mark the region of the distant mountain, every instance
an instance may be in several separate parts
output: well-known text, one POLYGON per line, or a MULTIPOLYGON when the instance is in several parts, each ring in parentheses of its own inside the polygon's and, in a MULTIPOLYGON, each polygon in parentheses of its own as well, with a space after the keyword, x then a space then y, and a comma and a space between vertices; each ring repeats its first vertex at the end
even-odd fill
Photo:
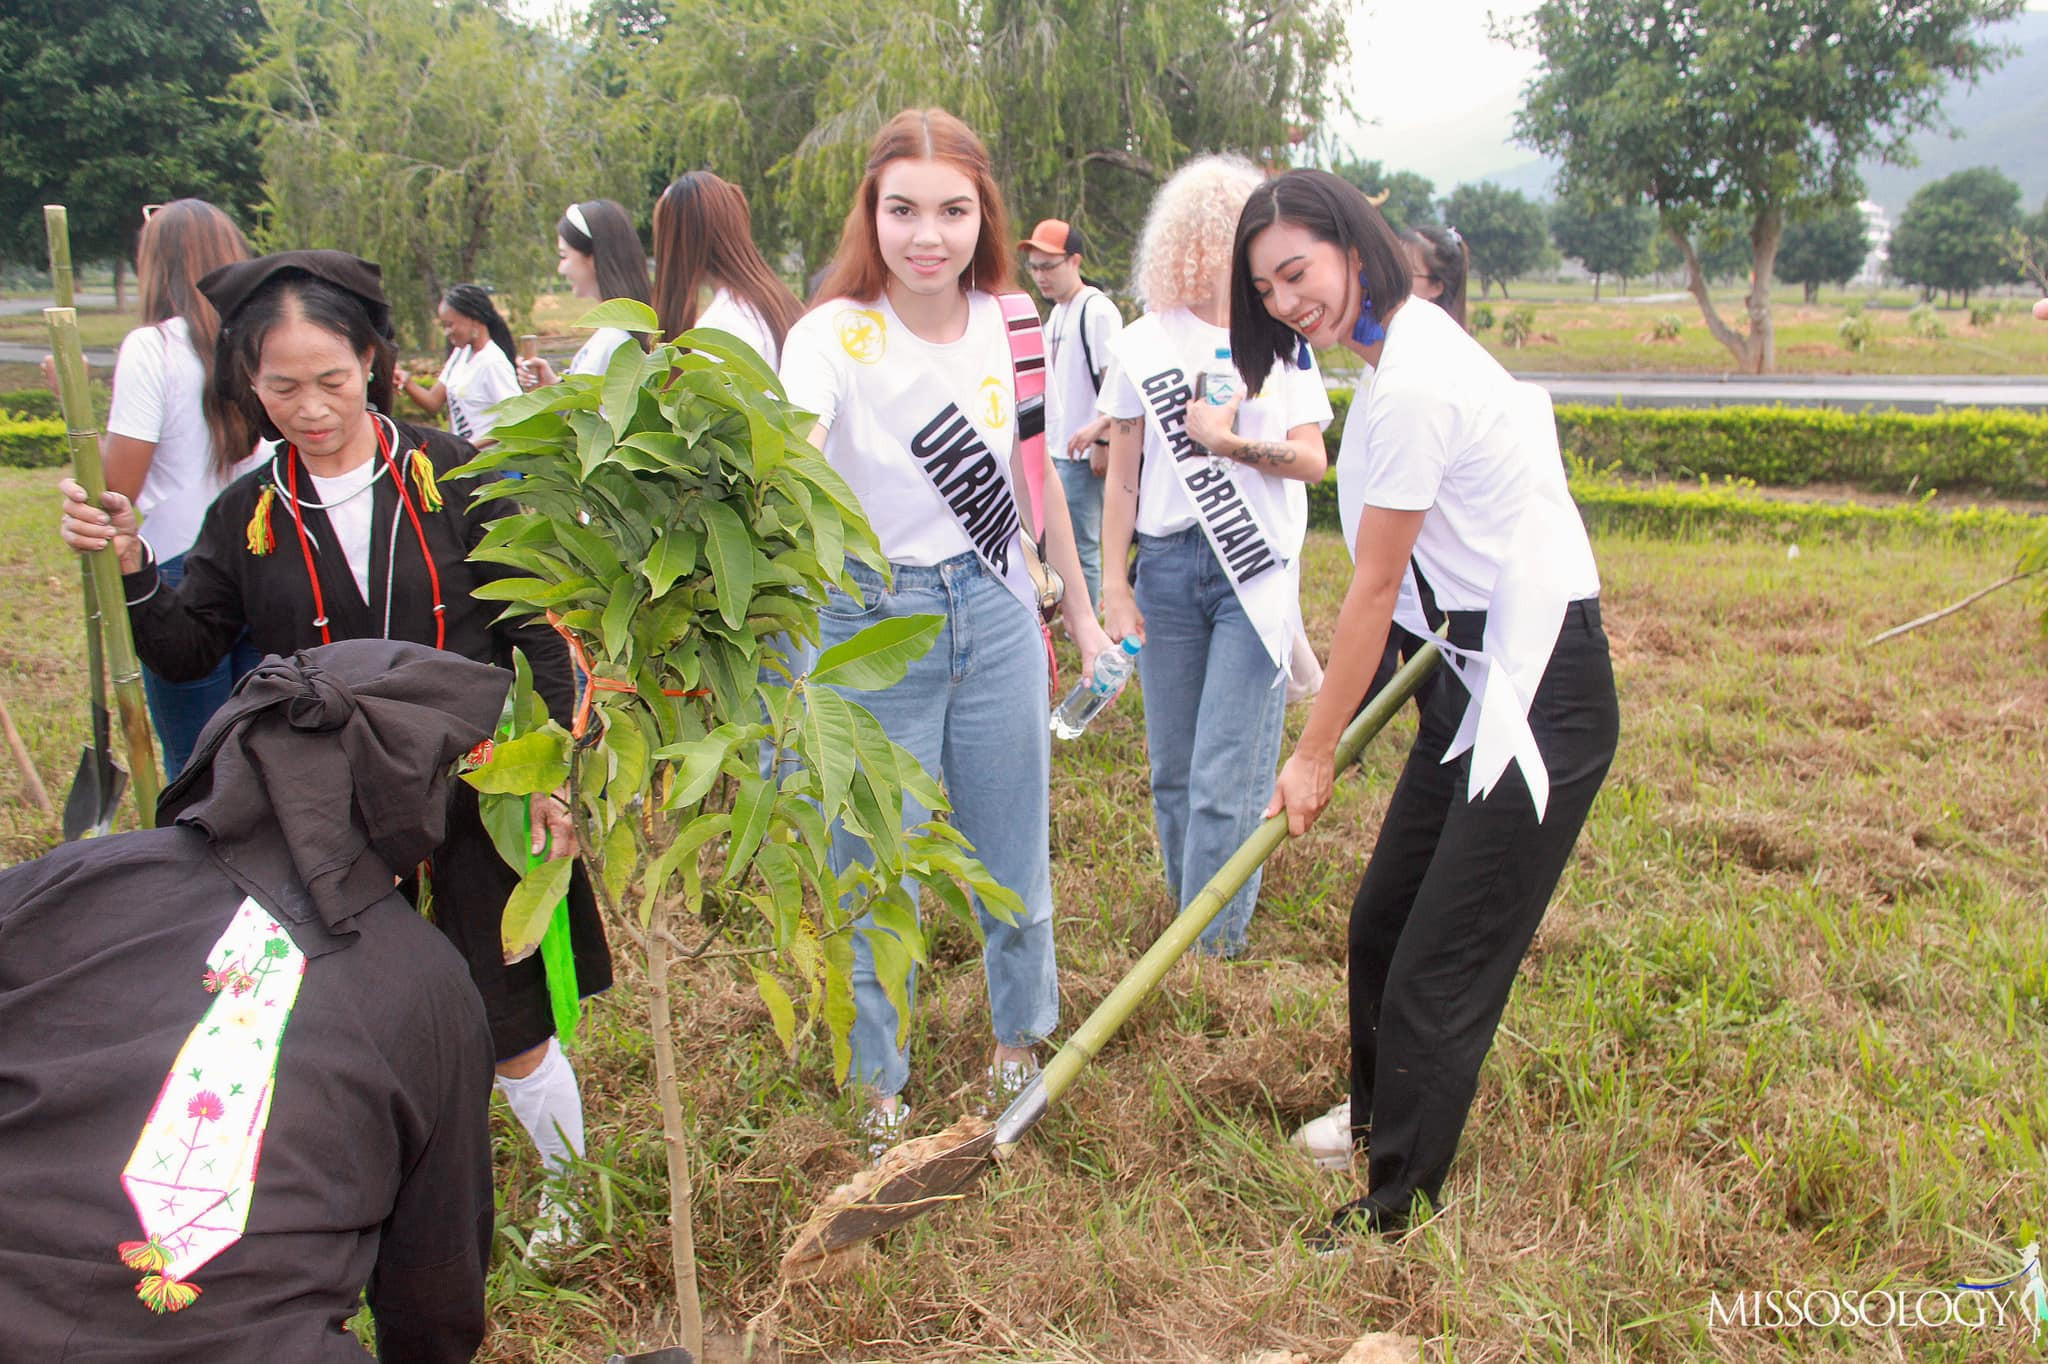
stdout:
POLYGON ((1951 173, 1976 166, 1994 166, 2021 185, 2025 211, 2036 211, 2048 195, 2048 13, 2030 11, 1993 31, 1996 38, 2020 49, 1973 87, 1952 87, 1943 110, 1961 136, 1953 140, 1938 133, 1923 134, 1913 142, 1919 164, 1903 168, 1868 162, 1861 167, 1870 198, 1882 205, 1895 221, 1917 188, 1951 173))
MULTIPOLYGON (((2018 49, 1975 86, 1952 86, 1944 103, 1944 114, 1961 135, 1952 139, 1938 132, 1920 134, 1913 144, 1917 165, 1901 167, 1868 161, 1860 168, 1871 198, 1883 206, 1894 222, 1919 187, 1958 170, 1987 165, 1996 167, 2021 185, 2024 211, 2036 212, 2048 196, 2048 12, 2029 11, 1993 31, 1996 39, 2018 49)), ((1544 201, 1554 197, 1557 161, 1531 156, 1490 173, 1468 177, 1471 181, 1488 180, 1544 201)))

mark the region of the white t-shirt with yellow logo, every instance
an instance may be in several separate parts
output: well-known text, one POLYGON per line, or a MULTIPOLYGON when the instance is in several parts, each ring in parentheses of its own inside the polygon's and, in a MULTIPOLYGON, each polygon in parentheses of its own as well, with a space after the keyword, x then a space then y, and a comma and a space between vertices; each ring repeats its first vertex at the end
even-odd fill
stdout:
MULTIPOLYGON (((1016 520, 1014 495, 1009 487, 1014 439, 1014 377, 1006 327, 995 298, 971 291, 968 326, 960 339, 944 345, 923 340, 898 319, 886 298, 863 302, 840 298, 819 303, 797 321, 784 343, 780 374, 791 401, 817 414, 826 431, 822 452, 855 491, 889 561, 927 567, 972 550, 1002 556, 1004 546, 988 543, 1016 520), (988 484, 977 497, 958 493, 950 503, 933 483, 947 484, 945 468, 969 468, 982 445, 998 462, 1003 485, 988 484)), ((1015 531, 1009 533, 1008 559, 1016 563, 1015 531)))

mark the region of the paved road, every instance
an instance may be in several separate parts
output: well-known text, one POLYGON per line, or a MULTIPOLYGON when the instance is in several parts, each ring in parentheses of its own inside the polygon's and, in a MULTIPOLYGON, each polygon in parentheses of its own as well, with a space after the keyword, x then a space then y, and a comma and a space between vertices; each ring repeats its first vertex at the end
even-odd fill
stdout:
MULTIPOLYGON (((50 348, 45 344, 0 341, 0 363, 38 364, 50 348)), ((38 314, 54 300, 47 298, 0 298, 0 316, 16 316, 26 314, 38 314)), ((102 348, 90 348, 84 351, 88 366, 111 369, 115 360, 115 350, 102 348)), ((110 308, 114 306, 112 294, 85 294, 77 295, 77 304, 89 308, 110 308)))
POLYGON ((1840 408, 1849 410, 1884 409, 1923 413, 1965 407, 2003 407, 2048 412, 2048 378, 1945 376, 1791 376, 1605 375, 1528 373, 1520 376, 1543 385, 1556 401, 1654 407, 1712 407, 1734 405, 1773 405, 1840 408))

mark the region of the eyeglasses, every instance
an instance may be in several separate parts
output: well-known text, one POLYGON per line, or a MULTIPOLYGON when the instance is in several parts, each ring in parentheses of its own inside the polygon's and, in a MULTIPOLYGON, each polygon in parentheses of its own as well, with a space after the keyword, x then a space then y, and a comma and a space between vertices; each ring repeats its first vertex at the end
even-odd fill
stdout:
POLYGON ((1048 261, 1035 259, 1025 261, 1025 269, 1032 274, 1041 274, 1048 273, 1064 265, 1071 256, 1064 256, 1055 260, 1048 261))

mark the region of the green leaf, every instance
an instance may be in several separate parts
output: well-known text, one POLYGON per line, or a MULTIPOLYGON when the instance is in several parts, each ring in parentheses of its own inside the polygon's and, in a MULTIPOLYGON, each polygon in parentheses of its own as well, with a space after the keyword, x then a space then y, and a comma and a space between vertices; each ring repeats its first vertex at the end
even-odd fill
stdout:
POLYGON ((758 677, 758 664, 748 652, 726 641, 708 635, 702 640, 700 654, 706 676, 712 687, 720 713, 730 715, 746 714, 752 704, 758 677))
POLYGON ((654 754, 654 760, 672 762, 680 759, 682 764, 665 805, 670 810, 693 806, 709 792, 732 749, 748 732, 746 727, 727 722, 701 738, 687 743, 665 747, 654 754))
POLYGON ((609 712, 603 743, 611 758, 612 773, 605 791, 617 806, 625 806, 633 797, 643 794, 649 770, 649 745, 637 719, 630 710, 614 710, 609 712))
POLYGON ((856 766, 856 729, 851 703, 825 687, 805 686, 806 713, 800 733, 802 755, 806 764, 820 774, 820 804, 829 815, 836 816, 846 797, 856 766))
POLYGON ((622 345, 615 349, 609 359, 603 382, 603 409, 608 417, 614 439, 623 438, 632 423, 637 411, 637 400, 644 363, 648 357, 635 345, 622 345))
POLYGON ((694 352, 721 360, 734 371, 736 379, 755 389, 782 395, 783 389, 775 372, 752 347, 733 334, 718 329, 699 327, 677 338, 677 344, 694 352))
POLYGON ((822 652, 810 674, 811 682, 867 690, 880 690, 901 682, 911 664, 927 652, 943 627, 945 618, 934 614, 917 614, 885 619, 867 627, 853 637, 822 652))
POLYGON ((610 898, 614 904, 618 903, 630 883, 638 856, 638 851, 633 826, 633 813, 629 813, 615 821, 604 837, 602 851, 602 871, 604 883, 610 898))
POLYGON ((741 779, 732 812, 734 832, 727 850, 727 860, 720 884, 732 885, 750 864, 760 840, 767 830, 775 802, 775 790, 772 784, 755 773, 741 779))
POLYGON ((523 876, 506 903, 502 922, 501 937, 505 963, 509 965, 523 960, 536 951, 557 908, 567 893, 575 863, 571 857, 543 861, 523 876))
POLYGON ((636 575, 621 574, 612 586, 611 598, 602 615, 600 629, 605 654, 614 659, 620 659, 631 638, 630 631, 634 612, 645 598, 646 584, 636 575))
POLYGON ((552 792, 569 778, 569 734, 551 722, 541 729, 495 745, 491 760, 477 771, 465 774, 462 778, 481 793, 523 795, 552 792))
POLYGON ((530 842, 526 795, 479 794, 480 817, 496 851, 509 867, 522 874, 526 868, 530 842))
POLYGON ((854 951, 850 935, 840 932, 826 938, 823 943, 825 966, 824 1013, 832 1048, 834 1076, 847 1076, 851 1063, 850 1034, 856 1015, 852 986, 854 951))
POLYGON ((656 541, 642 567, 653 597, 658 598, 667 593, 677 579, 695 571, 699 545, 696 534, 686 527, 671 525, 656 541))
POLYGON ((744 624, 753 593, 755 548, 751 534, 738 514, 725 502, 712 500, 704 502, 701 511, 708 539, 707 545, 721 615, 728 625, 738 627, 744 624))
POLYGON ((574 325, 580 328, 594 329, 610 327, 631 332, 658 334, 660 327, 658 316, 652 307, 636 300, 621 297, 607 300, 584 313, 574 325))
POLYGON ((776 1034, 786 1053, 794 1055, 796 1020, 795 1011, 789 996, 773 975, 758 967, 753 967, 753 974, 757 989, 770 1014, 776 1034))

